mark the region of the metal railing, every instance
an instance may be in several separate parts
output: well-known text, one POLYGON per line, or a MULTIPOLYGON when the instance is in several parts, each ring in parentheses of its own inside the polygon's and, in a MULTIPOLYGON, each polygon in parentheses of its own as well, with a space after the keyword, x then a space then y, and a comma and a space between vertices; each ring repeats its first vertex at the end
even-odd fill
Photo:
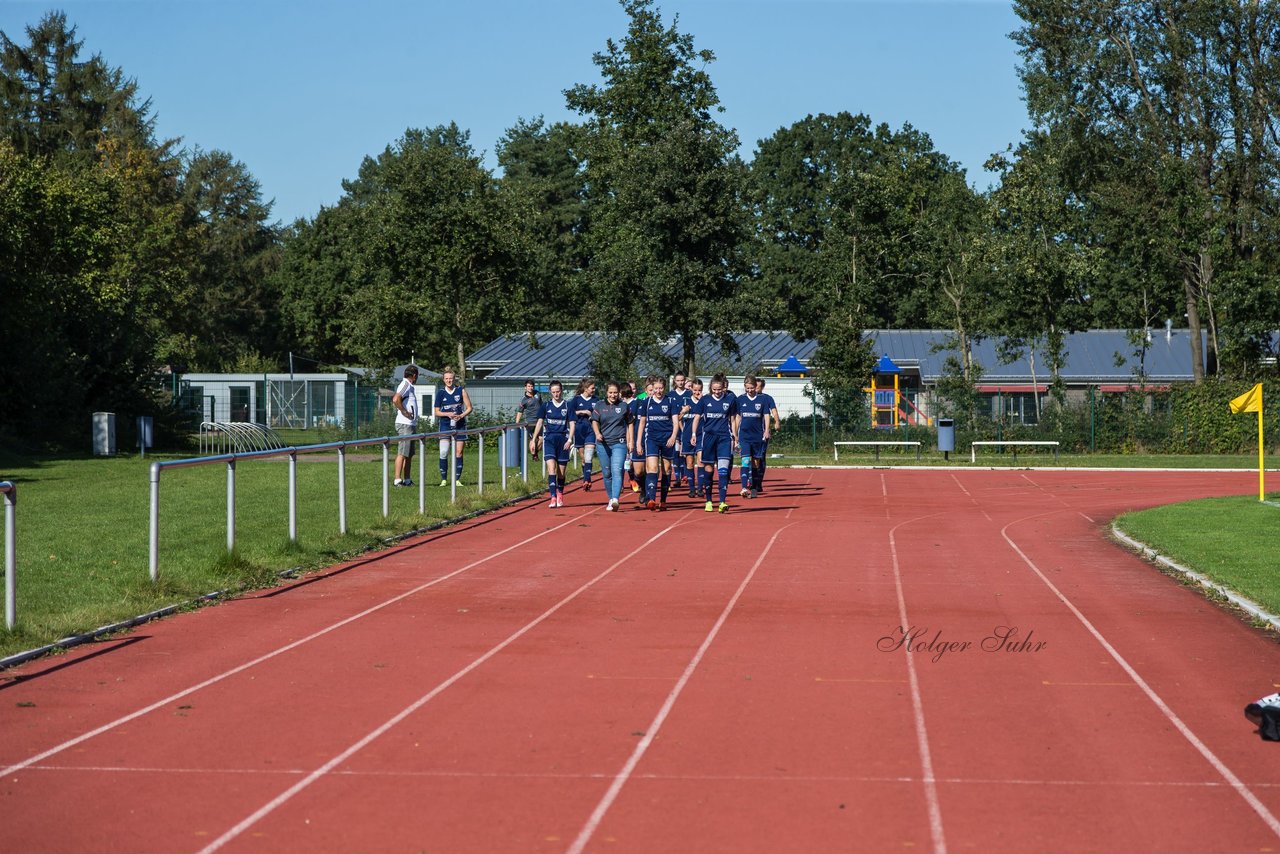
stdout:
POLYGON ((4 560, 5 582, 5 619, 6 629, 11 630, 15 627, 16 617, 16 517, 17 489, 15 484, 9 481, 2 481, 0 485, 0 492, 3 496, 5 511, 5 556, 4 560))
MULTIPOLYGON (((236 465, 238 461, 288 457, 288 536, 290 542, 297 543, 297 458, 299 454, 336 451, 338 468, 338 517, 340 534, 347 534, 345 452, 352 447, 378 445, 382 447, 382 514, 385 519, 390 513, 389 499, 391 478, 389 472, 390 446, 401 441, 418 441, 419 461, 419 513, 425 513, 425 444, 428 439, 449 439, 449 472, 453 471, 458 435, 478 437, 477 492, 482 494, 484 483, 484 436, 518 429, 523 439, 523 427, 519 425, 500 425, 456 432, 446 431, 333 442, 313 445, 153 462, 150 468, 150 516, 149 571, 152 582, 158 581, 160 497, 160 475, 166 469, 190 467, 225 463, 227 467, 226 527, 228 552, 234 550, 236 529, 235 523, 236 465)), ((506 442, 499 439, 499 461, 501 488, 506 489, 508 464, 506 442)), ((457 503, 457 479, 450 476, 450 503, 457 503)), ((522 470, 523 480, 528 483, 527 467, 522 470)))

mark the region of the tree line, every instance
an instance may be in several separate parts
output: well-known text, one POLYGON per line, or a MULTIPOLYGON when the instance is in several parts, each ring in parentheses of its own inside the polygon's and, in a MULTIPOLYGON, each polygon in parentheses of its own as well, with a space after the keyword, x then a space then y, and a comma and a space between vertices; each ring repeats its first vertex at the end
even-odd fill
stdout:
POLYGON ((1032 129, 988 162, 999 183, 983 192, 920 130, 845 111, 803 117, 759 142, 749 162, 740 157, 737 133, 724 125, 711 71, 715 57, 649 0, 621 0, 629 25, 593 57, 600 78, 564 92, 574 121, 519 118, 497 143, 493 171, 457 124, 412 128, 360 164, 336 204, 286 226, 274 222, 257 181, 233 155, 159 139, 137 84, 97 54, 86 60, 74 27, 57 12, 26 29, 25 44, 0 33, 0 385, 6 398, 0 429, 40 435, 83 431, 92 408, 142 411, 163 392, 163 369, 254 370, 280 369, 291 351, 325 364, 459 363, 498 334, 541 329, 602 330, 593 368, 604 376, 663 366, 662 343, 682 341, 681 369, 698 371, 695 339, 707 335, 730 351, 735 330, 776 329, 818 341, 819 383, 833 396, 862 387, 871 362, 861 332, 872 327, 950 329, 953 350, 942 392, 962 404, 982 375, 971 344, 1001 335, 1010 359, 1028 353, 1051 382, 1063 362, 1065 333, 1090 328, 1134 328, 1133 353, 1141 365, 1148 326, 1188 329, 1196 375, 1256 376, 1274 353, 1280 306, 1276 277, 1280 66, 1275 50, 1276 4, 1221 1, 1017 0, 1021 77, 1032 129))

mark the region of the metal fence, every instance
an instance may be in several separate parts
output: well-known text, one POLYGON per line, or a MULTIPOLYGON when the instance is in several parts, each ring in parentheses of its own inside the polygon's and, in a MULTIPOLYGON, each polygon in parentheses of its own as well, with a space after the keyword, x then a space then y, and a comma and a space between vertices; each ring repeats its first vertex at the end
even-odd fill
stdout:
MULTIPOLYGON (((235 548, 236 468, 238 462, 284 457, 288 457, 288 536, 290 542, 297 542, 297 459, 299 454, 336 451, 338 471, 338 527, 341 534, 347 534, 346 450, 353 447, 380 445, 382 450, 382 516, 389 516, 390 475, 389 465, 391 444, 406 441, 419 441, 419 513, 425 512, 425 442, 430 439, 450 441, 450 460, 455 458, 458 435, 478 438, 477 493, 483 493, 484 481, 485 436, 497 434, 500 438, 498 445, 501 488, 506 489, 508 467, 519 461, 508 460, 508 432, 513 431, 523 438, 523 426, 508 424, 456 432, 446 431, 333 442, 289 448, 223 454, 153 463, 150 468, 150 506, 149 571, 153 583, 159 578, 159 535, 161 474, 168 469, 225 464, 227 472, 226 508, 226 542, 228 553, 235 548)), ((450 503, 457 501, 457 481, 450 477, 450 503)), ((527 483, 527 466, 520 469, 527 483)))

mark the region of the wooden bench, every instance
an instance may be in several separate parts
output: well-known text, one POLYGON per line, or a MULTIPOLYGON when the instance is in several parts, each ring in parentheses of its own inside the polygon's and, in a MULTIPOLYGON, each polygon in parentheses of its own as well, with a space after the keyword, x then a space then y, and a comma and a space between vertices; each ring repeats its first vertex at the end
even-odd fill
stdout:
POLYGON ((914 446, 916 450, 916 459, 920 460, 920 441, 836 441, 834 450, 835 460, 838 461, 839 446, 873 446, 875 449, 875 457, 878 462, 879 456, 880 448, 884 446, 914 446))
POLYGON ((971 449, 971 462, 976 464, 976 449, 978 445, 991 446, 1011 446, 1013 450, 1013 458, 1016 462, 1018 446, 1053 446, 1055 464, 1058 460, 1059 441, 1053 440, 1037 441, 1027 440, 994 440, 992 441, 975 441, 970 443, 971 449))

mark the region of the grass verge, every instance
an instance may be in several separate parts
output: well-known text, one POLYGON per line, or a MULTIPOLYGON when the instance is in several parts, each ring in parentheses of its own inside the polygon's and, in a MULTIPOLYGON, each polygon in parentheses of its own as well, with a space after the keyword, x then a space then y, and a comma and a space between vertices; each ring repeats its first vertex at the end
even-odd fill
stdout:
MULTIPOLYGON (((1234 496, 1193 501, 1124 514, 1115 520, 1116 526, 1128 535, 1178 563, 1205 575, 1253 601, 1271 613, 1280 613, 1280 577, 1277 573, 1275 543, 1280 540, 1280 507, 1259 502, 1256 497, 1234 496)), ((1277 496, 1269 495, 1268 501, 1276 502, 1277 496)))
POLYGON ((0 478, 17 484, 16 543, 17 622, 13 631, 0 631, 0 658, 222 590, 268 586, 278 583, 281 571, 323 567, 384 544, 386 539, 505 502, 543 485, 532 477, 527 489, 514 468, 508 471, 508 490, 499 489, 496 454, 486 459, 486 482, 483 494, 476 495, 476 465, 469 454, 457 504, 449 504, 449 490, 436 487, 436 458, 428 459, 425 509, 419 513, 417 488, 390 488, 388 517, 382 517, 382 459, 348 459, 346 470, 348 534, 338 534, 337 456, 301 455, 297 466, 298 541, 288 539, 288 464, 284 459, 241 461, 236 470, 236 549, 229 555, 226 548, 227 468, 222 464, 164 470, 160 480, 159 581, 153 585, 149 576, 149 522, 150 458, 22 458, 6 455, 0 462, 0 478))

